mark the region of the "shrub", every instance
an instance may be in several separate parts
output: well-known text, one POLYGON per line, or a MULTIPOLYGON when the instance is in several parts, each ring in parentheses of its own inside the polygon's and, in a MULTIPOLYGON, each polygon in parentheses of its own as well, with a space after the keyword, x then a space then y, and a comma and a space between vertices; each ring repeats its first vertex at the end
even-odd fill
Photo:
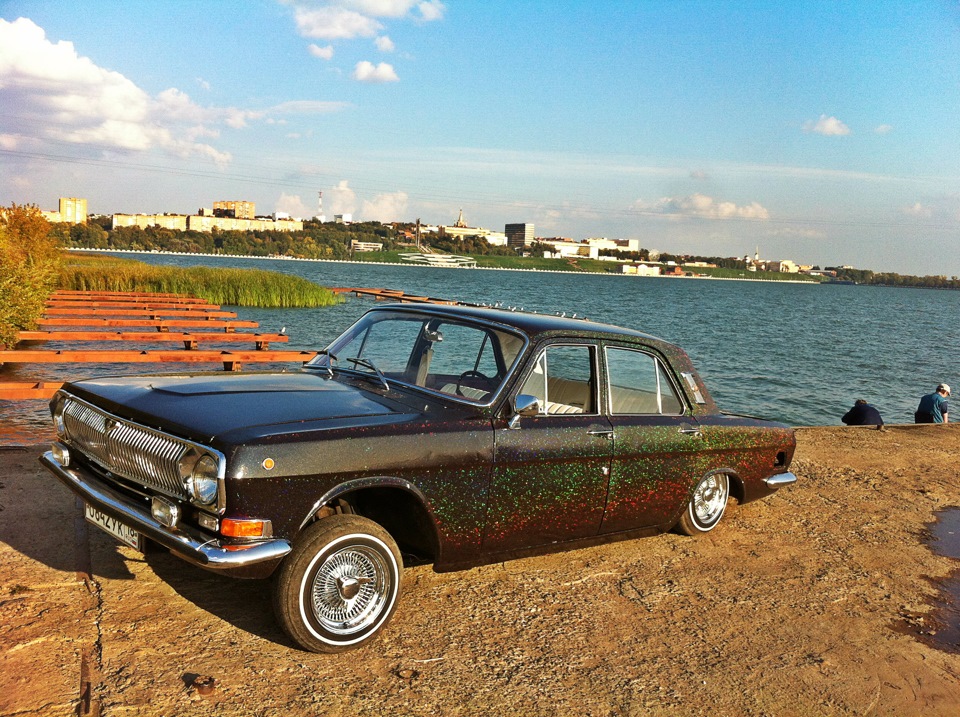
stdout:
POLYGON ((43 314, 45 302, 56 286, 61 270, 61 255, 59 245, 50 232, 50 226, 37 207, 12 204, 9 208, 0 208, 0 345, 11 347, 17 343, 19 330, 36 328, 36 322, 43 314))

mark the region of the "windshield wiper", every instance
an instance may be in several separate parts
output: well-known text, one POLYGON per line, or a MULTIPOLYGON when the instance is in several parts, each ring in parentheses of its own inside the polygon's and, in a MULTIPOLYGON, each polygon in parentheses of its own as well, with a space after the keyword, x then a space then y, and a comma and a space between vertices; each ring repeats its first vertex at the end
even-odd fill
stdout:
POLYGON ((383 372, 370 360, 364 358, 355 357, 345 359, 356 366, 363 366, 370 369, 375 372, 376 375, 382 384, 385 390, 389 391, 390 388, 383 372))
MULTIPOLYGON (((327 373, 330 378, 334 378, 333 363, 338 361, 338 357, 327 349, 322 350, 317 352, 317 357, 322 356, 328 356, 328 361, 326 365, 322 367, 326 369, 327 373)), ((312 368, 316 366, 306 363, 305 368, 312 368)))

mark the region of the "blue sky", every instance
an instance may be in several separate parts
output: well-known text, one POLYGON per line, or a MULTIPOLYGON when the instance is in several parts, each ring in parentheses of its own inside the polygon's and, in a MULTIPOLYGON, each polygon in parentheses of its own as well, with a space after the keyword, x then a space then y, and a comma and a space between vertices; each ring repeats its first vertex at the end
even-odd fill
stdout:
POLYGON ((840 2, 510 2, 439 0, 247 0, 243 2, 13 1, 0 3, 0 200, 55 208, 58 196, 86 196, 91 212, 193 212, 223 198, 256 201, 258 213, 316 214, 317 192, 323 190, 325 214, 351 212, 358 219, 453 223, 461 207, 469 224, 501 230, 509 222, 534 222, 538 236, 636 238, 648 249, 725 256, 753 254, 819 265, 845 264, 898 273, 960 275, 960 4, 956 0, 840 2))

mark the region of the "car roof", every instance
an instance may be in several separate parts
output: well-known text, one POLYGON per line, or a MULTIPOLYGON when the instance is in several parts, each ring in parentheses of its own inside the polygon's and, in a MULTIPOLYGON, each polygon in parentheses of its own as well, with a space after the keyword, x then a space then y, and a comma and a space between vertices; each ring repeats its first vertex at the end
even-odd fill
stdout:
POLYGON ((370 311, 398 311, 422 313, 436 316, 456 318, 466 318, 494 323, 518 329, 532 338, 540 334, 552 333, 598 334, 603 334, 618 337, 638 338, 649 342, 668 343, 652 335, 631 329, 593 321, 573 316, 545 314, 509 309, 470 305, 422 304, 389 304, 370 311))

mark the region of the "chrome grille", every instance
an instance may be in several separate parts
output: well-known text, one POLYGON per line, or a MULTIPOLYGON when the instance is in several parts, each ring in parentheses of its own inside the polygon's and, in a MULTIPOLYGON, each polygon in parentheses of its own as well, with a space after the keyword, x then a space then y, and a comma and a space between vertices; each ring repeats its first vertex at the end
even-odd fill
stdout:
POLYGON ((114 474, 171 496, 183 499, 187 497, 178 462, 189 452, 203 449, 195 444, 114 416, 74 397, 67 396, 64 404, 63 421, 70 444, 114 474))

